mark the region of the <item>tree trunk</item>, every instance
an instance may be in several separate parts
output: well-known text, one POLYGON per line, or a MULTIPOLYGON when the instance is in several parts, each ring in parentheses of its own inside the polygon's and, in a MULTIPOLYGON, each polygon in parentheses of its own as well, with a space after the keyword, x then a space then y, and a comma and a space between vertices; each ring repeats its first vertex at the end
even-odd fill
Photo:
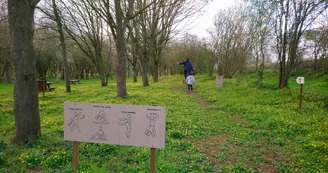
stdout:
POLYGON ((149 86, 148 75, 147 76, 148 65, 147 64, 149 63, 142 63, 141 74, 142 72, 142 77, 143 87, 145 87, 149 86))
MULTIPOLYGON (((117 34, 118 38, 116 42, 117 52, 117 64, 118 62, 117 69, 117 81, 116 79, 117 85, 117 96, 123 98, 127 96, 126 83, 126 59, 124 39, 124 34, 123 32, 120 39, 119 37, 119 33, 118 36, 117 34)), ((118 33, 120 32, 119 30, 118 33)))
POLYGON ((9 24, 12 35, 13 53, 14 57, 15 73, 14 102, 14 108, 16 131, 15 142, 26 142, 34 140, 37 136, 41 134, 40 120, 38 102, 38 93, 36 83, 36 61, 33 52, 33 39, 34 31, 33 27, 34 21, 34 12, 37 1, 19 0, 8 0, 9 24))
POLYGON ((123 12, 121 8, 121 1, 119 0, 115 0, 114 3, 115 3, 116 19, 116 39, 115 39, 117 54, 117 77, 116 81, 117 85, 117 96, 123 98, 127 96, 126 81, 126 63, 127 57, 126 53, 125 36, 125 30, 126 28, 123 17, 123 12))
POLYGON ((105 76, 105 84, 107 87, 108 83, 109 75, 107 73, 105 76))
POLYGON ((127 65, 127 76, 129 79, 131 75, 130 66, 131 65, 127 65))
POLYGON ((133 67, 133 82, 136 83, 137 82, 138 70, 135 64, 133 67))
POLYGON ((104 73, 99 73, 101 84, 101 86, 108 86, 106 84, 105 77, 104 73))
POLYGON ((11 42, 10 44, 11 40, 7 45, 7 56, 5 70, 6 68, 6 75, 8 85, 10 83, 12 83, 11 76, 11 42))
POLYGON ((209 68, 208 71, 208 76, 212 76, 213 75, 213 71, 215 63, 214 64, 216 57, 215 59, 215 54, 212 54, 212 57, 210 59, 210 63, 209 61, 208 68, 209 68))
POLYGON ((71 89, 69 79, 68 65, 66 51, 66 47, 64 35, 63 31, 61 18, 60 18, 58 10, 56 5, 55 0, 52 0, 53 5, 53 9, 55 17, 56 23, 57 25, 60 38, 61 53, 63 57, 64 67, 64 76, 66 88, 66 92, 71 92, 71 89))
POLYGON ((283 69, 283 63, 284 62, 280 61, 279 72, 279 82, 278 87, 281 88, 285 86, 282 84, 284 74, 283 71, 284 67, 283 69))
POLYGON ((159 75, 158 70, 159 72, 158 67, 158 66, 155 62, 153 69, 153 80, 154 82, 158 82, 158 77, 159 75))
POLYGON ((102 59, 101 52, 101 47, 100 49, 99 45, 94 49, 96 49, 95 54, 96 66, 100 77, 101 85, 102 86, 108 86, 106 85, 105 76, 104 67, 104 63, 102 59))
POLYGON ((80 78, 83 79, 84 79, 84 71, 83 67, 80 71, 80 78))
POLYGON ((87 70, 85 71, 86 77, 86 79, 89 79, 89 70, 87 70))

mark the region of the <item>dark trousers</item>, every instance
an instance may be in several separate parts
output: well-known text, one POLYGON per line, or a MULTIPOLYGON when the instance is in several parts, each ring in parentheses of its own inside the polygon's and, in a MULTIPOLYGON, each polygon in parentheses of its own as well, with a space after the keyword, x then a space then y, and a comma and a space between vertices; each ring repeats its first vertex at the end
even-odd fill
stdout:
POLYGON ((184 71, 185 80, 189 74, 190 73, 192 72, 190 71, 186 72, 188 71, 184 71))
POLYGON ((188 91, 193 91, 192 85, 189 85, 188 83, 188 91))

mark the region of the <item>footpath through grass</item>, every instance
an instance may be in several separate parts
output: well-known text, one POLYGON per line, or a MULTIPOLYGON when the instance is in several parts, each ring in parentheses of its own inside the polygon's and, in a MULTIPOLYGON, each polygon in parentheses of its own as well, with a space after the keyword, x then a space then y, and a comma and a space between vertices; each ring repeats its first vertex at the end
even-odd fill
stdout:
MULTIPOLYGON (((150 87, 145 88, 141 86, 141 82, 133 83, 131 78, 127 80, 128 96, 125 100, 115 98, 116 92, 115 83, 112 79, 109 86, 101 87, 98 79, 82 80, 82 84, 72 85, 72 93, 65 93, 64 83, 52 85, 57 89, 45 93, 45 98, 39 95, 42 135, 39 139, 32 143, 24 144, 11 144, 15 131, 13 108, 13 85, 0 84, 0 172, 71 172, 72 146, 71 142, 63 140, 63 101, 76 101, 115 104, 157 105, 167 107, 166 144, 165 149, 157 149, 157 171, 170 173, 175 172, 297 172, 328 172, 328 112, 327 107, 328 97, 325 93, 304 91, 303 110, 298 111, 298 91, 292 88, 279 90, 269 87, 270 83, 265 83, 264 87, 257 87, 250 82, 238 82, 234 79, 224 80, 223 88, 219 91, 215 88, 215 77, 196 75, 195 94, 187 94, 185 85, 181 83, 182 76, 175 76, 161 77, 159 83, 151 83, 150 87)), ((88 143, 80 143, 80 172, 149 172, 149 161, 150 149, 148 148, 88 143)))

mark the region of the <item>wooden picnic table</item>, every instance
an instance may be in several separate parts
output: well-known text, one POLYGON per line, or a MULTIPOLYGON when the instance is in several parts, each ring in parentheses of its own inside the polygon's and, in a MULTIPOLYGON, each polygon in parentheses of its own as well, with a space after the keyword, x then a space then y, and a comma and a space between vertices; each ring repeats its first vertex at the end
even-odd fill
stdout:
POLYGON ((70 80, 71 85, 72 84, 77 84, 75 83, 81 84, 79 80, 70 80))
POLYGON ((51 82, 46 82, 48 90, 50 87, 51 89, 50 85, 53 83, 51 82))
POLYGON ((51 88, 51 86, 52 82, 46 82, 47 87, 46 90, 50 91, 55 89, 56 88, 51 88))
POLYGON ((56 88, 51 88, 51 86, 52 82, 46 82, 46 81, 42 79, 43 80, 37 79, 37 84, 38 90, 39 92, 48 91, 54 90, 56 88))

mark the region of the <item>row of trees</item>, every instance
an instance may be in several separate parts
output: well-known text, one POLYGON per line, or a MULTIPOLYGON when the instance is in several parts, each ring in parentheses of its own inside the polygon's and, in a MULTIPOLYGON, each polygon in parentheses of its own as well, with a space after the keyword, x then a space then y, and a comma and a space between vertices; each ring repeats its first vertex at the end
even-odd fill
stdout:
POLYGON ((265 63, 270 56, 275 58, 279 64, 279 78, 278 87, 283 88, 287 86, 289 76, 291 72, 300 62, 304 56, 311 59, 311 55, 306 55, 302 42, 311 42, 314 46, 306 48, 313 50, 314 57, 316 65, 316 69, 323 68, 328 75, 327 52, 327 24, 318 23, 319 19, 327 20, 327 16, 322 15, 327 11, 327 1, 323 0, 310 0, 306 1, 292 0, 278 0, 273 1, 269 0, 265 1, 261 0, 252 0, 242 2, 241 4, 225 10, 221 10, 217 15, 215 21, 215 28, 211 31, 212 37, 212 45, 215 51, 218 63, 219 74, 223 75, 230 78, 237 72, 242 73, 245 69, 247 64, 255 66, 258 78, 258 84, 262 85, 263 72, 265 63), (320 56, 321 65, 317 62, 320 56))
POLYGON ((163 53, 166 45, 171 38, 174 28, 185 18, 192 15, 205 5, 207 1, 172 0, 168 1, 160 0, 121 1, 97 0, 93 1, 89 0, 57 0, 39 2, 39 0, 9 0, 7 3, 1 0, 2 4, 7 4, 8 13, 0 16, 8 16, 1 20, 1 24, 8 23, 9 27, 1 27, 8 31, 8 42, 0 42, 7 44, 6 53, 8 53, 5 66, 0 68, 6 69, 9 80, 11 75, 10 61, 13 59, 15 86, 14 92, 15 104, 14 108, 16 129, 15 141, 26 141, 33 140, 41 133, 37 91, 35 82, 37 74, 45 76, 51 71, 58 77, 62 70, 66 83, 66 91, 70 92, 69 75, 74 69, 82 76, 96 69, 101 81, 101 86, 106 86, 110 75, 115 67, 117 90, 117 96, 124 98, 127 94, 126 81, 127 67, 132 66, 134 79, 141 70, 143 86, 149 86, 148 74, 152 74, 154 82, 158 81, 159 71, 167 71, 168 66, 164 67, 163 53), (34 13, 37 8, 37 15, 37 27, 34 23, 34 13), (69 67, 74 64, 76 68, 69 67))

